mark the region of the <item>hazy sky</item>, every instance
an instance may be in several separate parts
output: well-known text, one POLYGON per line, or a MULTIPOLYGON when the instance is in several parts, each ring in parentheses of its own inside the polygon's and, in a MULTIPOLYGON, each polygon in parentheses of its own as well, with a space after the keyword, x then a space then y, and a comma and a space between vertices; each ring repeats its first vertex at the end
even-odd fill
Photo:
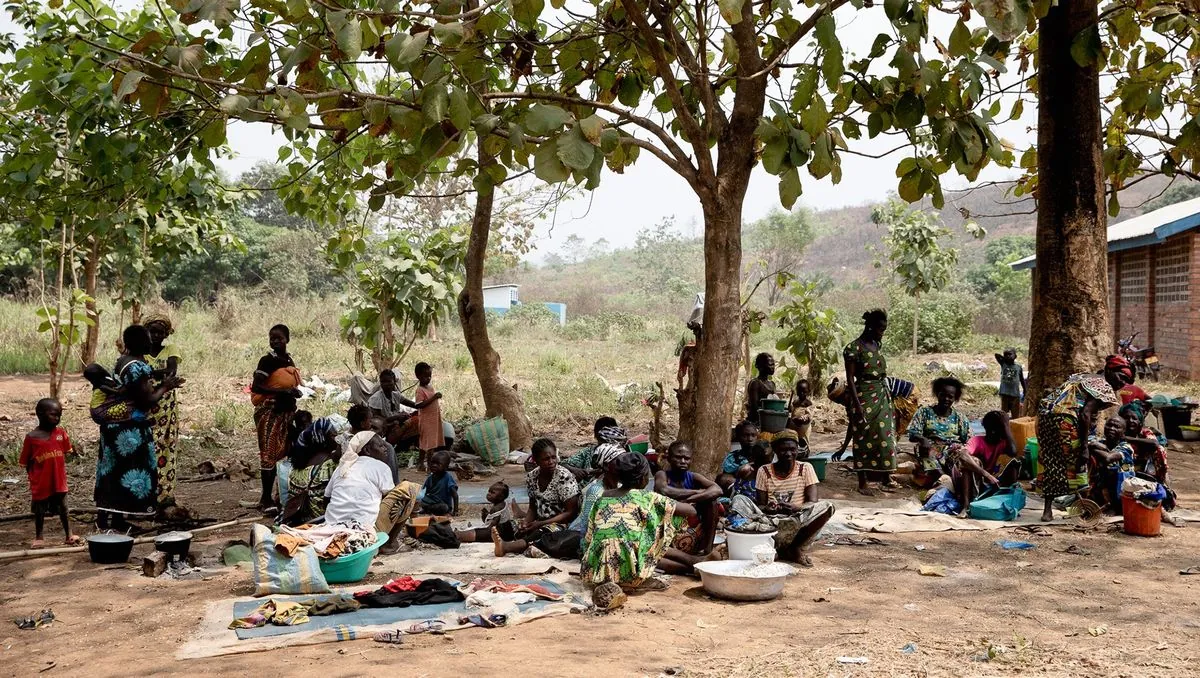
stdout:
MULTIPOLYGON (((681 230, 698 229, 701 217, 697 199, 684 181, 649 154, 643 151, 637 164, 621 175, 606 171, 600 187, 590 194, 582 192, 545 220, 537 232, 537 256, 557 250, 568 236, 574 233, 591 242, 603 237, 614 247, 632 245, 639 231, 672 214, 681 230)), ((811 208, 822 209, 878 201, 896 188, 894 168, 905 152, 901 151, 880 160, 842 153, 843 181, 835 186, 828 178, 818 181, 801 171, 804 190, 800 203, 811 208)), ((229 127, 229 141, 237 156, 219 162, 234 177, 260 160, 275 161, 284 136, 266 124, 236 123, 229 127)), ((867 50, 877 33, 890 30, 880 8, 856 12, 848 7, 837 15, 838 33, 848 54, 867 50)), ((754 174, 745 203, 744 219, 753 221, 779 205, 776 179, 760 169, 754 174)), ((1032 138, 1026 123, 1034 119, 1033 106, 1027 105, 1023 121, 1002 126, 997 133, 1023 147, 1032 138)), ((849 141, 853 150, 876 154, 896 146, 895 138, 849 141)), ((931 19, 934 34, 948 35, 952 25, 947 17, 936 13, 931 19)), ((993 169, 982 178, 990 179, 1011 178, 1016 173, 993 169)), ((947 187, 964 187, 965 182, 954 174, 943 177, 947 187)), ((0 32, 15 30, 6 13, 0 20, 0 32)), ((118 0, 118 6, 135 6, 131 0, 118 0)))

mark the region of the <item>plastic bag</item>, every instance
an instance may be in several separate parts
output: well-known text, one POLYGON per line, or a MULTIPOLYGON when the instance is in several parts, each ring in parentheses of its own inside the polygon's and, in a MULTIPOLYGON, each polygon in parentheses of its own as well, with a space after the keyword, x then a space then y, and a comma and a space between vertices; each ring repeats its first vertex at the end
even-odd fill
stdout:
POLYGON ((958 514, 962 508, 961 504, 950 490, 943 488, 938 488, 929 498, 923 506, 923 511, 937 512, 952 515, 958 514))

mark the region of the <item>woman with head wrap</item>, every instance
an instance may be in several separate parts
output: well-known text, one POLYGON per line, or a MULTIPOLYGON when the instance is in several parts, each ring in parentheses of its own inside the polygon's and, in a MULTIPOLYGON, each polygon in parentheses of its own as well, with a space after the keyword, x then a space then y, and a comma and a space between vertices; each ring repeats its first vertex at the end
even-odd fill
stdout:
POLYGON ((339 431, 333 421, 326 416, 315 420, 302 431, 293 443, 289 452, 292 468, 288 478, 288 502, 280 517, 280 523, 293 526, 305 524, 324 514, 328 505, 325 489, 337 465, 334 454, 338 447, 336 440, 339 431))
POLYGON ((1125 358, 1115 355, 1109 355, 1106 359, 1104 372, 1110 372, 1118 376, 1123 383, 1121 386, 1114 383, 1113 387, 1121 401, 1122 406, 1136 401, 1149 400, 1150 396, 1145 390, 1135 384, 1136 376, 1135 370, 1125 358))
POLYGON ((888 326, 887 313, 879 308, 863 314, 864 327, 860 336, 846 346, 843 352, 847 378, 844 400, 847 407, 854 444, 854 469, 858 474, 858 492, 871 496, 875 492, 868 487, 869 479, 878 482, 882 488, 890 490, 895 487, 890 474, 895 468, 895 421, 892 395, 888 381, 886 361, 882 351, 882 340, 888 326))
POLYGON ((1093 431, 1096 414, 1119 403, 1113 387, 1119 387, 1125 383, 1118 371, 1106 368, 1103 375, 1084 373, 1071 375, 1063 384, 1049 392, 1039 403, 1037 426, 1041 472, 1038 479, 1044 498, 1043 522, 1052 520, 1052 503, 1055 497, 1068 494, 1087 485, 1086 470, 1088 455, 1085 443, 1093 431))
POLYGON ((675 530, 674 517, 693 517, 697 513, 692 506, 644 489, 650 472, 649 463, 642 454, 624 453, 613 462, 619 487, 605 490, 596 501, 589 517, 582 560, 581 577, 585 583, 597 587, 592 600, 602 609, 618 608, 624 601, 623 589, 659 589, 667 587, 661 580, 650 580, 656 567, 672 574, 692 573, 692 566, 705 559, 684 553, 672 547, 675 530))
MULTIPOLYGON (((592 465, 593 454, 597 446, 607 443, 624 446, 628 439, 628 432, 619 426, 617 421, 612 416, 602 416, 594 422, 593 433, 596 444, 584 448, 562 461, 562 466, 580 481, 590 478, 594 469, 592 465)), ((527 470, 532 470, 532 464, 527 462, 527 470)))
MULTIPOLYGON (((175 505, 174 492, 176 469, 176 446, 179 434, 179 422, 177 392, 172 389, 163 396, 149 413, 149 417, 153 423, 158 481, 157 492, 157 501, 160 512, 175 505)), ((152 315, 145 319, 143 324, 150 334, 152 346, 144 358, 151 368, 155 386, 160 386, 165 378, 177 376, 177 372, 182 356, 176 344, 167 340, 174 332, 171 322, 166 315, 152 315)))
POLYGON ((1127 460, 1135 472, 1152 478, 1166 489, 1168 497, 1163 501, 1163 508, 1169 511, 1175 508, 1176 492, 1169 487, 1170 479, 1166 453, 1166 439, 1157 431, 1143 424, 1148 413, 1149 405, 1146 401, 1134 401, 1122 407, 1118 412, 1126 425, 1124 443, 1127 447, 1124 451, 1127 460))

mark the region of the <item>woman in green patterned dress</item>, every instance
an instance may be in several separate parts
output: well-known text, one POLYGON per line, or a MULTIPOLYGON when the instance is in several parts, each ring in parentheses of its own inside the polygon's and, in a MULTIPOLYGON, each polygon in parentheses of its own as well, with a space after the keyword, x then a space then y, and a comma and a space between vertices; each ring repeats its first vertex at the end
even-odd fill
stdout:
POLYGON ((854 469, 858 474, 858 492, 869 496, 875 494, 868 486, 868 480, 879 482, 884 492, 894 491, 895 485, 891 479, 891 472, 895 469, 894 450, 894 421, 892 400, 886 376, 886 362, 881 349, 882 338, 887 328, 887 313, 880 308, 863 314, 864 328, 860 336, 845 347, 844 354, 851 419, 853 430, 854 469))
POLYGON ((614 609, 624 602, 622 590, 666 588, 660 580, 651 579, 656 567, 670 574, 690 574, 693 565, 706 559, 681 552, 672 546, 676 529, 674 517, 687 518, 697 516, 695 507, 645 489, 651 469, 644 456, 636 453, 624 453, 612 462, 620 485, 615 489, 607 489, 595 500, 587 524, 587 531, 583 541, 586 546, 581 559, 581 579, 595 588, 593 602, 602 609, 614 609))

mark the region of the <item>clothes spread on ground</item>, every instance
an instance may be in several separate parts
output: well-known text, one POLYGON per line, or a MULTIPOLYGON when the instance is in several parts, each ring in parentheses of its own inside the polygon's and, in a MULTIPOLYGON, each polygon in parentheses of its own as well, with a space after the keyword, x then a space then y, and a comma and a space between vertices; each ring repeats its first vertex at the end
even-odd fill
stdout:
POLYGON ((321 558, 330 559, 358 552, 375 544, 376 537, 374 531, 353 523, 334 523, 314 526, 306 525, 295 528, 287 526, 280 526, 276 539, 276 550, 282 554, 291 557, 302 546, 311 545, 321 558))
POLYGON ((547 588, 539 584, 527 584, 477 578, 459 589, 467 595, 479 592, 504 593, 523 593, 530 594, 544 600, 557 601, 563 599, 563 595, 551 591, 547 588))
POLYGON ((399 578, 388 581, 380 590, 384 590, 392 593, 416 590, 422 581, 406 575, 399 578))
POLYGON ((35 437, 31 434, 26 435, 19 458, 19 465, 27 470, 31 493, 33 501, 43 501, 57 494, 64 494, 68 492, 65 458, 72 448, 71 442, 65 430, 57 427, 44 438, 35 437))
POLYGON ((435 578, 422 581, 417 588, 411 591, 389 592, 385 587, 373 591, 356 593, 355 598, 364 606, 373 608, 396 607, 408 607, 414 605, 422 605, 461 602, 465 600, 465 596, 453 585, 445 580, 435 578))
POLYGON ((228 628, 233 629, 259 628, 268 624, 279 626, 290 626, 308 623, 310 616, 325 616, 350 612, 360 609, 361 604, 351 596, 342 594, 298 601, 277 601, 270 598, 247 616, 234 619, 228 628))

